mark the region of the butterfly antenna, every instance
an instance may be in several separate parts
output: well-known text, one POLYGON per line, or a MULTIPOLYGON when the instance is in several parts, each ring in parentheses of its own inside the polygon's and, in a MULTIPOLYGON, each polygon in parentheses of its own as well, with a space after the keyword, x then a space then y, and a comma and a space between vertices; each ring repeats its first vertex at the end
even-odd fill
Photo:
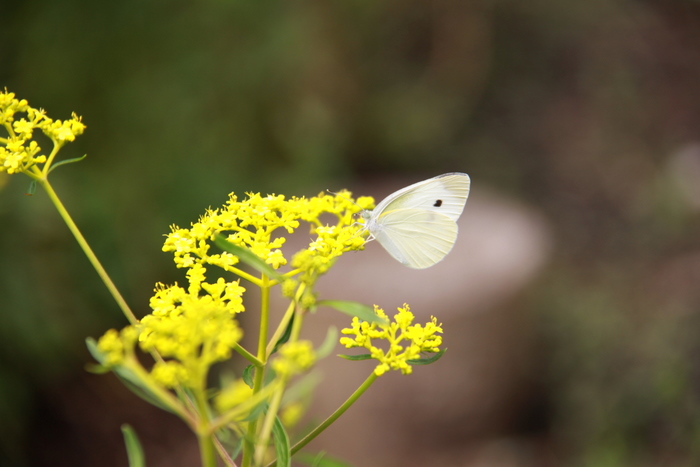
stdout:
POLYGON ((334 192, 327 189, 326 191, 331 194, 336 195, 334 196, 339 196, 345 199, 359 208, 362 209, 361 207, 350 198, 347 196, 341 193, 334 192))

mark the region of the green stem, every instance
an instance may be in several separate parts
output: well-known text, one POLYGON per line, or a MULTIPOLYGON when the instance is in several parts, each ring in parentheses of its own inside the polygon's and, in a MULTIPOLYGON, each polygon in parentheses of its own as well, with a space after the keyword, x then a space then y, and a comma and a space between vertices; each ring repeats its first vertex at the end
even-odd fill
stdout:
MULTIPOLYGON (((259 332, 259 337, 257 353, 257 358, 264 366, 267 361, 266 350, 269 327, 270 286, 269 278, 263 273, 261 280, 261 308, 259 332)), ((244 441, 242 462, 242 467, 248 467, 252 464, 255 448, 255 441, 257 438, 258 420, 256 419, 251 421, 248 425, 247 435, 244 441)), ((263 389, 264 377, 264 367, 256 366, 253 389, 255 395, 263 389)))
MULTIPOLYGON (((332 414, 322 423, 298 442, 291 448, 291 454, 293 455, 305 446, 319 435, 344 413, 347 409, 351 407, 355 402, 374 382, 378 376, 373 372, 354 393, 332 414)), ((274 461, 266 467, 272 467, 276 466, 276 461, 274 461)))
POLYGON ((273 396, 268 408, 258 439, 255 455, 255 465, 261 465, 265 454, 266 449, 270 439, 273 425, 280 407, 283 394, 287 384, 287 378, 281 378, 280 386, 273 396))
MULTIPOLYGON (((198 417, 197 418, 196 432, 200 450, 201 467, 217 467, 217 462, 216 449, 214 443, 215 434, 211 430, 210 408, 208 404, 206 393, 206 370, 194 372, 199 374, 194 380, 196 385, 193 389, 194 399, 196 405, 198 417)), ((207 351, 203 350, 204 354, 207 351)))
POLYGON ((229 467, 237 467, 234 460, 230 456, 226 449, 218 438, 214 437, 215 446, 220 458, 224 461, 225 465, 229 467))
POLYGON ((263 367, 263 363, 257 358, 249 352, 243 347, 240 344, 236 343, 233 349, 255 366, 259 368, 263 367))
MULTIPOLYGON (((262 427, 258 436, 259 440, 255 455, 256 465, 261 465, 265 451, 271 437, 273 426, 280 408, 282 398, 288 382, 288 377, 281 377, 280 386, 274 395, 268 408, 262 427)), ((295 317, 290 334, 289 343, 297 342, 301 329, 306 310, 297 306, 294 312, 295 317)), ((303 291, 302 284, 293 303, 297 305, 303 291)))
POLYGON ((269 282, 269 278, 264 274, 262 275, 261 296, 261 311, 257 357, 263 364, 267 361, 266 350, 269 328, 270 287, 269 282))
POLYGON ((238 268, 234 267, 231 267, 227 270, 250 282, 256 286, 262 287, 262 281, 256 277, 238 268))
POLYGON ((216 449, 213 441, 212 436, 208 436, 200 433, 198 433, 198 439, 200 451, 201 463, 202 467, 217 467, 217 462, 216 449))
POLYGON ((116 287, 78 228, 49 182, 46 178, 36 178, 37 181, 45 190, 61 216, 76 239, 78 243, 115 300, 123 313, 132 324, 138 323, 138 320, 116 287))

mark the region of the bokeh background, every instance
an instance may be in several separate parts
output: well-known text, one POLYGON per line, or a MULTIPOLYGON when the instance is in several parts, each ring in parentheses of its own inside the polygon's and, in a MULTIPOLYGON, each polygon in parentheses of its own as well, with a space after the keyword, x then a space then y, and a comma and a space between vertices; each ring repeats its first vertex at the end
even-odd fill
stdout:
MULTIPOLYGON (((492 1, 445 0, 252 2, 239 0, 98 2, 37 0, 1 3, 0 84, 56 118, 67 118, 73 110, 83 117, 88 131, 61 152, 64 157, 89 156, 52 174, 55 187, 133 309, 145 315, 154 282, 184 281, 161 247, 170 224, 189 225, 209 206, 221 205, 230 191, 306 195, 343 188, 380 197, 408 183, 449 171, 469 172, 474 184, 454 253, 444 263, 419 273, 398 266, 376 245, 338 265, 339 275, 328 279, 328 294, 373 302, 379 296, 387 309, 407 301, 426 316, 436 313, 445 324, 446 357, 408 377, 389 375, 314 445, 359 466, 700 466, 700 2, 692 0, 492 1)), ((149 465, 197 465, 195 439, 179 421, 148 406, 123 389, 113 377, 89 374, 84 339, 126 322, 43 193, 25 197, 29 179, 0 177, 0 466, 126 466, 119 425, 134 424, 146 447, 149 465)), ((321 368, 350 377, 346 385, 331 377, 318 390, 318 417, 330 411, 364 379, 369 368, 327 360, 321 368)))

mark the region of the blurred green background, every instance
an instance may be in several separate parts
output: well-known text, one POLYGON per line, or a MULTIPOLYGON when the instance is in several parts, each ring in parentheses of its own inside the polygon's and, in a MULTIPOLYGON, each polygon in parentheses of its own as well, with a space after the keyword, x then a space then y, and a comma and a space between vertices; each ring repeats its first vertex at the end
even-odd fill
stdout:
MULTIPOLYGON (((539 211, 551 223, 556 245, 544 274, 523 295, 517 305, 532 314, 539 352, 537 400, 528 405, 531 421, 500 435, 541 439, 546 461, 530 465, 575 466, 700 466, 700 3, 694 0, 554 2, 426 0, 382 1, 135 1, 38 0, 2 3, 0 37, 0 84, 56 119, 81 114, 88 131, 60 153, 64 158, 88 154, 86 161, 56 171, 51 180, 134 311, 144 315, 154 283, 183 280, 161 248, 169 224, 188 225, 208 206, 219 206, 233 190, 304 195, 394 174, 430 176, 449 171, 468 171, 477 186, 489 187, 539 211)), ((43 193, 26 197, 27 177, 1 177, 0 184, 0 466, 96 465, 92 452, 110 453, 109 465, 125 465, 118 426, 126 421, 137 426, 154 456, 188 434, 186 428, 120 392, 116 382, 87 374, 84 340, 125 321, 43 193), (113 384, 116 396, 100 401, 96 384, 113 384)))

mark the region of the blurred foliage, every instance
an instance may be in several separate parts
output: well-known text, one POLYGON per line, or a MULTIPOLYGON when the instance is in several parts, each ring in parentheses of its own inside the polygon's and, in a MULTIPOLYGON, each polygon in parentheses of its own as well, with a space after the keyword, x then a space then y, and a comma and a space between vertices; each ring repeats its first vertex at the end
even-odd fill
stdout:
MULTIPOLYGON (((536 206, 550 219, 558 241, 553 265, 529 296, 542 338, 542 374, 551 407, 545 424, 561 465, 586 466, 695 465, 700 461, 698 350, 700 295, 699 203, 692 189, 700 180, 696 164, 700 134, 700 3, 691 0, 556 2, 421 0, 370 2, 252 2, 239 0, 91 2, 80 0, 3 3, 0 33, 0 84, 61 119, 76 111, 88 126, 87 133, 63 151, 66 158, 88 154, 86 161, 55 172, 52 182, 130 303, 143 314, 152 283, 179 279, 160 247, 170 223, 186 225, 208 205, 220 205, 231 190, 314 194, 322 189, 345 186, 350 179, 399 172, 469 171, 476 189, 490 184, 536 206)), ((41 192, 32 197, 21 196, 29 181, 0 178, 0 311, 0 454, 19 465, 35 408, 34 392, 50 391, 88 360, 82 339, 122 322, 117 309, 41 192)))

